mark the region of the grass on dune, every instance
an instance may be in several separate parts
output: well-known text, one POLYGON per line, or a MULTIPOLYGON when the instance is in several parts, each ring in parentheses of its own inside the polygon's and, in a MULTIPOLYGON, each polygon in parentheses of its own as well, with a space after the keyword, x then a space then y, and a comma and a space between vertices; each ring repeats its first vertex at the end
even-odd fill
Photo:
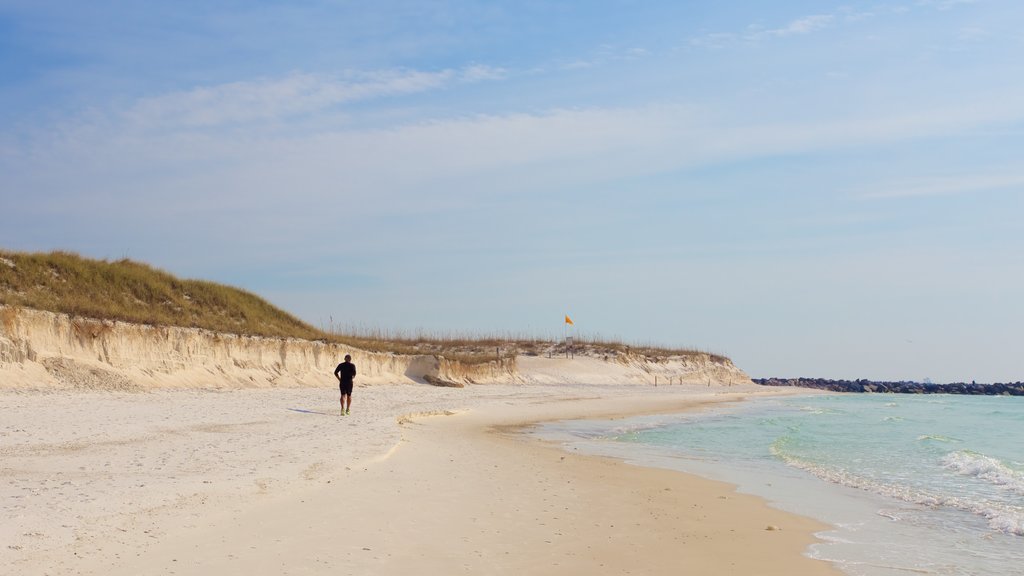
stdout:
MULTIPOLYGON (((390 351, 399 350, 408 354, 440 353, 450 358, 461 356, 483 356, 490 359, 503 358, 520 354, 530 355, 561 354, 565 352, 565 344, 561 338, 538 337, 520 333, 495 334, 482 336, 453 333, 409 332, 362 327, 329 328, 328 331, 336 341, 343 341, 359 348, 369 349, 386 343, 390 351)), ((690 348, 661 346, 654 344, 629 344, 618 339, 576 334, 574 338, 574 348, 595 355, 634 355, 656 360, 670 357, 689 356, 706 356, 714 362, 729 362, 725 355, 690 348)))
MULTIPOLYGON (((242 335, 323 340, 369 351, 402 354, 433 354, 468 363, 483 362, 519 354, 540 355, 561 353, 565 347, 559 338, 537 338, 522 334, 480 336, 420 332, 412 334, 375 328, 322 329, 311 326, 253 294, 237 288, 201 280, 183 280, 149 265, 126 259, 112 261, 89 259, 70 252, 24 253, 0 250, 0 305, 31 308, 83 317, 160 326, 189 327, 242 335)), ((713 361, 727 361, 724 356, 688 349, 665 348, 654 345, 633 345, 597 337, 577 336, 575 347, 595 354, 616 355, 629 353, 655 359, 671 356, 695 356, 707 354, 713 361)))
POLYGON ((0 303, 93 318, 156 325, 191 327, 238 334, 316 339, 324 336, 321 332, 277 308, 255 295, 240 289, 200 280, 181 280, 164 271, 126 259, 111 262, 88 259, 69 252, 37 253, 0 252, 0 303))

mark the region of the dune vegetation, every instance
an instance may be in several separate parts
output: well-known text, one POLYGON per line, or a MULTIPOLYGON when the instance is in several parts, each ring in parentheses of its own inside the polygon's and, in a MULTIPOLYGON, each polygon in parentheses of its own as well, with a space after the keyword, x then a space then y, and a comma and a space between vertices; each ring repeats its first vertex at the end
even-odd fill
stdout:
POLYGON ((37 253, 0 252, 0 303, 92 318, 144 324, 191 327, 236 334, 317 339, 323 336, 319 331, 277 308, 255 295, 240 289, 200 280, 181 280, 166 272, 128 259, 110 261, 87 259, 69 252, 37 253))
MULTIPOLYGON (((404 354, 434 354, 465 362, 487 361, 521 354, 548 355, 565 353, 564 342, 515 334, 483 336, 418 333, 413 335, 374 328, 317 328, 274 306, 258 296, 244 290, 207 281, 180 279, 165 271, 127 259, 113 261, 90 259, 70 252, 26 253, 0 250, 0 305, 30 308, 81 317, 159 326, 188 327, 241 335, 330 341, 370 351, 404 354)), ((632 345, 612 340, 577 335, 575 344, 579 352, 606 355, 633 354, 653 359, 675 356, 708 354, 713 361, 727 361, 724 356, 688 349, 676 349, 650 345, 632 345)))

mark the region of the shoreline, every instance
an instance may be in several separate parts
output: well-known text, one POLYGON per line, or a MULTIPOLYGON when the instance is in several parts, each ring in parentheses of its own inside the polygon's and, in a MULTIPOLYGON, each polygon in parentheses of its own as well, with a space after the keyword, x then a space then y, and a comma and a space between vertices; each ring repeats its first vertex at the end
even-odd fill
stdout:
MULTIPOLYGON (((737 493, 731 485, 675 471, 639 467, 609 458, 573 454, 521 432, 536 422, 586 417, 603 419, 684 410, 767 392, 748 387, 738 390, 679 387, 668 389, 554 386, 483 386, 457 392, 412 386, 359 389, 355 408, 370 411, 378 401, 381 414, 323 418, 328 402, 307 414, 286 414, 279 422, 263 425, 269 435, 295 432, 297 444, 254 446, 251 456, 273 459, 310 441, 318 442, 287 473, 330 450, 381 432, 377 419, 401 430, 396 443, 322 465, 323 470, 300 482, 270 482, 256 493, 243 490, 232 498, 212 493, 178 502, 178 508, 151 515, 137 513, 105 533, 78 540, 57 559, 55 550, 22 567, 48 567, 50 573, 110 574, 299 573, 496 573, 560 574, 589 572, 610 573, 677 574, 682 567, 697 573, 778 574, 842 574, 832 565, 804 556, 817 531, 827 528, 819 522, 774 509, 757 497, 737 493), (311 430, 291 428, 317 422, 311 430)), ((310 391, 264 391, 258 399, 264 403, 310 391)), ((236 402, 250 397, 220 392, 215 394, 236 402)), ((168 435, 169 451, 181 439, 168 435)))

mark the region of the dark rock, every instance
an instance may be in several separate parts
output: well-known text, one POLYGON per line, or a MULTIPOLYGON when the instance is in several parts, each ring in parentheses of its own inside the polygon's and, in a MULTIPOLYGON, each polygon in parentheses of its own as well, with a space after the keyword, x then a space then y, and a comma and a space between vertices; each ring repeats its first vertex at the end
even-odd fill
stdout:
POLYGON ((932 383, 871 381, 865 379, 851 380, 835 380, 819 378, 754 378, 753 382, 766 386, 785 386, 810 388, 841 392, 864 393, 937 394, 986 395, 1024 396, 1024 382, 983 384, 969 383, 936 384, 932 383))

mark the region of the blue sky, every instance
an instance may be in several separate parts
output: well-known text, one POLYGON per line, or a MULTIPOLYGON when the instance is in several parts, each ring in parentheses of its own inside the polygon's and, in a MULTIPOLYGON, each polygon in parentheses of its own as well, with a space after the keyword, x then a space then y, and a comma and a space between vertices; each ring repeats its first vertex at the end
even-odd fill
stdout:
POLYGON ((182 276, 246 287, 312 323, 444 333, 560 335, 565 312, 584 334, 723 352, 754 376, 1003 381, 1023 379, 1024 205, 1024 4, 1007 0, 897 0, 890 2, 439 1, 435 2, 193 2, 0 0, 0 247, 26 251, 71 250, 95 258, 141 260, 182 276))

